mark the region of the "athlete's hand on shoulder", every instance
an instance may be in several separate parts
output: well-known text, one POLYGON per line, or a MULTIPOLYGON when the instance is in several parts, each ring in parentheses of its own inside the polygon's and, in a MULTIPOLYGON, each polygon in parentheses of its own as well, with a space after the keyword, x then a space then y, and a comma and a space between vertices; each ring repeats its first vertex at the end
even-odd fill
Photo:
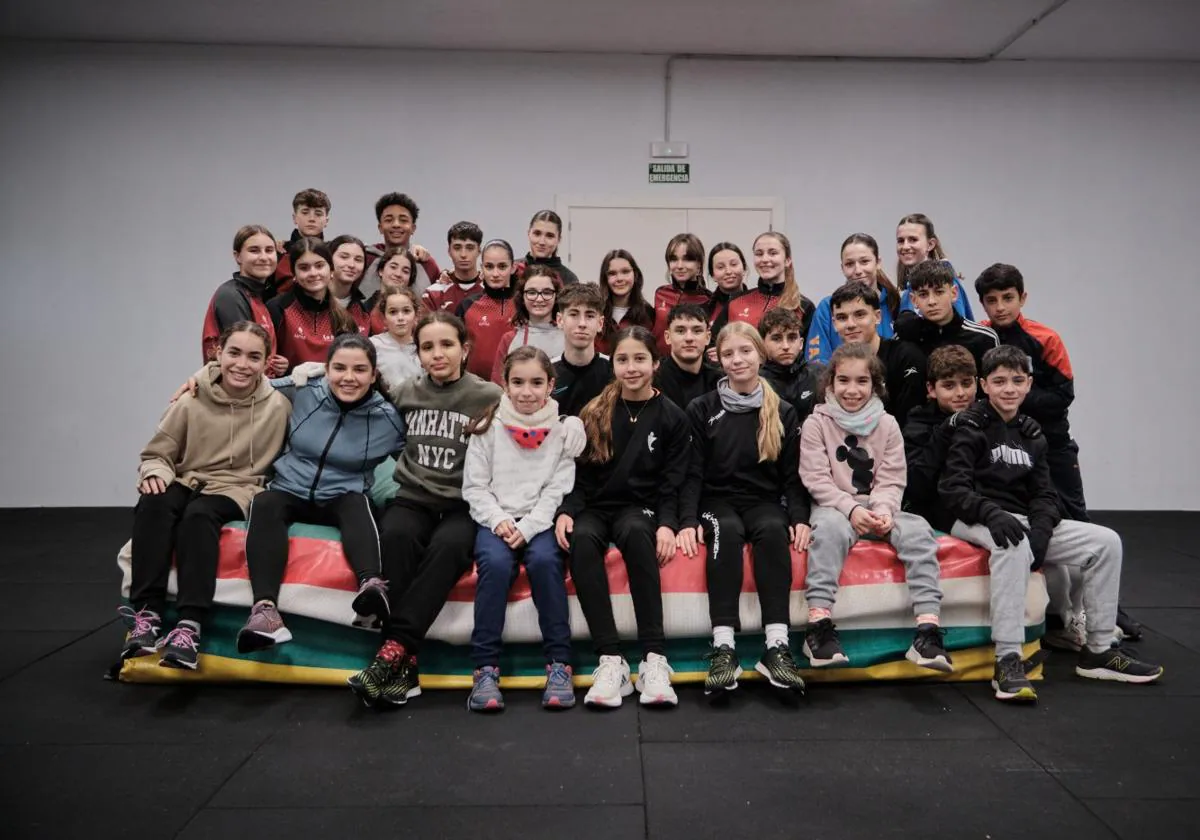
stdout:
POLYGON ((285 356, 274 354, 268 357, 266 372, 269 378, 276 378, 284 376, 288 368, 288 361, 285 356))
POLYGON ((430 258, 430 253, 423 247, 417 244, 410 244, 409 250, 413 257, 418 263, 422 263, 426 261, 430 258))

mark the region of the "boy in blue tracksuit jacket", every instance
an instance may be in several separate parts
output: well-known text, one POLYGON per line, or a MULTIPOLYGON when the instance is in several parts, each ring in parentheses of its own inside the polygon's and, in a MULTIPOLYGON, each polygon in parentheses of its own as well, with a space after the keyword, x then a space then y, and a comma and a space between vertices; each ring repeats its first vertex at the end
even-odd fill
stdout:
POLYGON ((293 404, 287 444, 274 464, 274 478, 251 505, 245 550, 254 599, 251 617, 238 636, 238 648, 244 652, 262 649, 291 639, 276 607, 288 560, 288 527, 296 521, 338 527, 345 557, 357 577, 359 588, 353 607, 361 622, 387 615, 387 586, 380 576, 379 538, 368 495, 375 468, 390 455, 400 452, 405 446, 405 423, 397 411, 376 386, 376 360, 374 344, 356 332, 339 335, 331 346, 327 376, 298 385, 292 378, 271 381, 293 404))
MULTIPOLYGON (((836 349, 843 343, 833 324, 831 295, 823 298, 818 305, 814 313, 806 342, 808 362, 816 361, 826 365, 836 349)), ((896 337, 888 297, 888 290, 881 285, 876 288, 880 299, 880 321, 876 330, 881 339, 890 339, 896 337)), ((907 299, 906 294, 901 297, 902 302, 907 299)))

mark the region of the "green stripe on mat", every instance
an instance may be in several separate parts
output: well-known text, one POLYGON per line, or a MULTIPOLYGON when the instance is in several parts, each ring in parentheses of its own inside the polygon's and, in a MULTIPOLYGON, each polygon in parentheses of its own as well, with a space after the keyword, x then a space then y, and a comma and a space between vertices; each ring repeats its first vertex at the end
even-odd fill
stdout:
MULTIPOLYGON (((289 614, 286 619, 294 641, 251 655, 237 652, 236 635, 249 614, 245 608, 219 606, 215 607, 203 634, 201 653, 223 659, 268 665, 356 672, 369 662, 380 644, 379 633, 289 614)), ((876 666, 904 661, 904 655, 912 641, 912 629, 900 628, 877 630, 842 630, 839 635, 852 668, 824 669, 823 674, 839 670, 856 672, 876 666)), ((473 669, 469 645, 454 645, 430 639, 423 645, 419 655, 421 674, 469 678, 473 669)), ((509 677, 544 677, 545 660, 539 643, 506 643, 500 662, 501 672, 509 677)), ((705 673, 711 640, 706 638, 667 639, 666 653, 677 673, 705 673)), ((945 643, 951 653, 990 646, 990 629, 986 627, 947 627, 945 643)), ((574 640, 572 646, 576 673, 590 672, 598 663, 589 640, 574 640)), ((739 653, 748 663, 758 656, 765 639, 760 633, 739 636, 739 653)), ((640 658, 636 642, 625 642, 626 657, 635 662, 640 658)), ((1043 630, 1040 626, 1026 629, 1027 643, 1039 639, 1043 630)), ((793 631, 794 648, 800 645, 800 631, 793 631)), ((143 679, 153 679, 151 674, 140 674, 143 679)), ((166 616, 168 627, 175 617, 166 616)), ((924 675, 921 669, 910 675, 924 675)))

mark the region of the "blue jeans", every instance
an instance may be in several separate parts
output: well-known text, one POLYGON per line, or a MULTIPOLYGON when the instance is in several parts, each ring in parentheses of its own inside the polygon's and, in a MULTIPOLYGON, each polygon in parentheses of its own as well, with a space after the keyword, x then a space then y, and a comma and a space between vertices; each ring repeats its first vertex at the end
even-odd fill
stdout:
POLYGON ((524 547, 515 551, 486 527, 479 526, 475 542, 475 559, 477 570, 477 580, 474 607, 474 627, 471 638, 473 659, 476 667, 498 665, 502 645, 501 638, 505 620, 508 592, 518 573, 518 551, 525 565, 539 622, 547 662, 570 663, 571 652, 569 612, 565 582, 563 560, 552 528, 537 535, 524 547))

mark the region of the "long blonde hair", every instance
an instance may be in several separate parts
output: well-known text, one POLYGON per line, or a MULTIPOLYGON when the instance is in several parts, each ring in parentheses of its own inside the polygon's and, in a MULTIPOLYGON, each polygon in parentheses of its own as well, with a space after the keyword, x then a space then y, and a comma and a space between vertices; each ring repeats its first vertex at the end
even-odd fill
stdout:
MULTIPOLYGON (((784 309, 795 310, 800 308, 802 301, 802 296, 796 280, 793 265, 787 265, 784 270, 784 287, 777 306, 784 309)), ((770 231, 760 234, 754 241, 755 248, 761 239, 769 236, 775 238, 783 248, 786 258, 790 261, 792 257, 792 248, 789 240, 783 233, 776 231, 770 231)))
MULTIPOLYGON (((763 400, 759 415, 759 424, 756 438, 760 463, 776 461, 781 453, 784 430, 780 414, 780 400, 770 383, 760 377, 760 382, 763 388, 763 400)), ((729 322, 719 333, 716 343, 716 348, 719 359, 724 343, 735 337, 744 338, 753 344, 761 360, 767 360, 766 348, 757 330, 747 322, 729 322)))
MULTIPOLYGON (((612 424, 616 403, 620 396, 622 385, 615 377, 606 386, 597 397, 588 402, 578 415, 584 426, 588 445, 582 457, 586 463, 605 464, 612 458, 612 424)), ((646 348, 653 362, 657 363, 659 356, 654 334, 642 326, 630 326, 617 331, 612 339, 611 348, 614 355, 619 344, 627 339, 636 340, 646 348)))

